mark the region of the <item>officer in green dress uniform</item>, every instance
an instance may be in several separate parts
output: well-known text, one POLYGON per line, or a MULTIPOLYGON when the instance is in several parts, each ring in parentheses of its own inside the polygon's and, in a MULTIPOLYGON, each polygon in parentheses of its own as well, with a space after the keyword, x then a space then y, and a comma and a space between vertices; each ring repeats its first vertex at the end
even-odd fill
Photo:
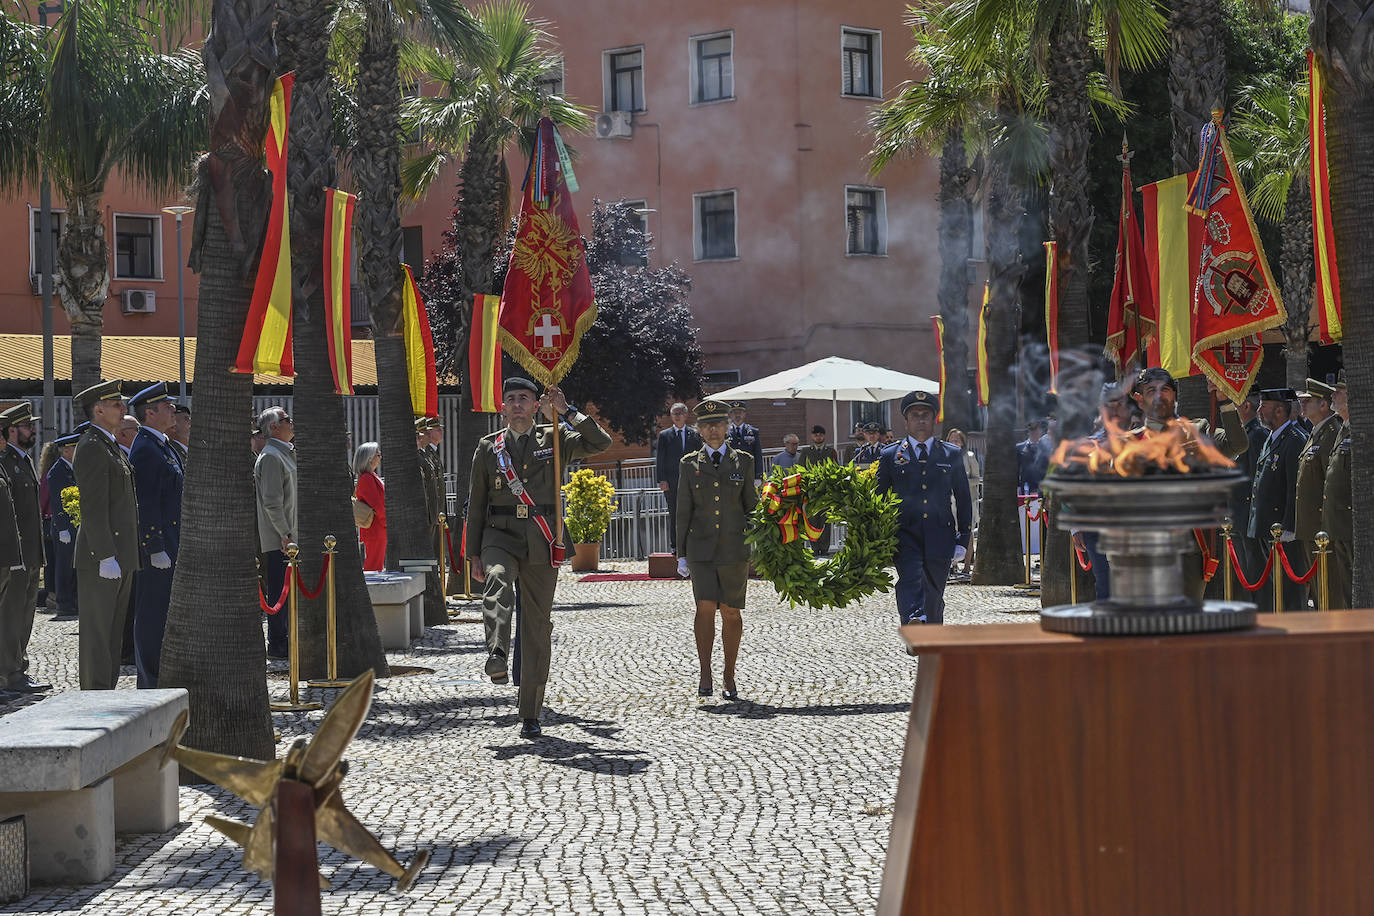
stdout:
POLYGON ((521 599, 519 712, 522 737, 535 738, 541 734, 540 718, 550 664, 552 627, 551 612, 558 572, 551 553, 556 532, 553 451, 555 428, 558 433, 561 462, 601 453, 611 445, 611 437, 592 419, 569 406, 561 389, 552 386, 541 396, 533 380, 510 376, 503 383, 503 411, 506 427, 481 439, 473 457, 468 504, 467 552, 473 580, 483 583, 483 611, 488 658, 484 669, 494 684, 508 683, 512 615, 516 604, 515 584, 519 582, 521 599), (535 425, 536 411, 540 411, 557 425, 535 425))
MULTIPOLYGON (((1312 425, 1312 430, 1299 458, 1295 502, 1295 539, 1302 546, 1305 562, 1300 573, 1311 567, 1316 558, 1314 537, 1321 529, 1322 504, 1326 471, 1333 452, 1342 434, 1344 422, 1333 410, 1331 400, 1335 388, 1320 381, 1308 377, 1305 390, 1298 393, 1304 416, 1312 425)), ((1312 589, 1315 596, 1315 584, 1312 589)))
POLYGON ((49 689, 50 685, 37 681, 28 675, 27 647, 30 639, 44 557, 44 550, 38 479, 29 451, 35 442, 35 417, 28 402, 24 401, 0 413, 0 464, 8 478, 13 511, 20 538, 22 559, 0 570, 0 575, 9 579, 0 600, 0 689, 21 692, 39 692, 49 689))
POLYGON ((742 634, 742 612, 745 602, 750 553, 744 537, 749 517, 759 498, 754 485, 754 461, 751 453, 734 447, 727 439, 728 404, 709 399, 697 405, 698 428, 703 440, 702 448, 683 457, 680 465, 676 535, 679 575, 690 575, 696 608, 694 629, 699 665, 699 696, 710 696, 713 690, 711 668, 716 613, 719 608, 724 659, 722 697, 736 700, 735 666, 742 634))
POLYGON ((125 619, 129 608, 133 575, 138 567, 138 523, 133 468, 113 436, 126 414, 121 380, 104 381, 77 394, 75 399, 91 422, 77 445, 72 464, 80 494, 81 521, 76 540, 76 565, 81 607, 79 630, 79 672, 81 689, 114 689, 118 679, 125 619))
POLYGON ((1331 609, 1349 609, 1352 605, 1352 563, 1353 525, 1351 477, 1351 456, 1353 431, 1348 419, 1347 388, 1343 372, 1333 389, 1332 404, 1343 425, 1334 447, 1324 476, 1321 509, 1321 525, 1330 537, 1330 558, 1328 568, 1329 600, 1331 609))

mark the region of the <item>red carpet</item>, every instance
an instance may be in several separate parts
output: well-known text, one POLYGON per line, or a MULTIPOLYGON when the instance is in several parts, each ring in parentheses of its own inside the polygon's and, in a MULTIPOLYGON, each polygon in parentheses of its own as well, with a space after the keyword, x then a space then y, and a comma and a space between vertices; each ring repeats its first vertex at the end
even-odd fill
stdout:
MULTIPOLYGON (((651 578, 647 573, 593 573, 581 577, 578 582, 612 582, 635 581, 651 581, 651 578)), ((653 581, 674 581, 669 579, 652 580, 653 581)))

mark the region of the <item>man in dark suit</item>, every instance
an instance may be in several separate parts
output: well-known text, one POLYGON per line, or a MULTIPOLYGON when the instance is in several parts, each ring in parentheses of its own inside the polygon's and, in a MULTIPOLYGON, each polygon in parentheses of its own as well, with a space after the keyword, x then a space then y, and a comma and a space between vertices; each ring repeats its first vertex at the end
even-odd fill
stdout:
POLYGON ((57 605, 55 620, 75 620, 78 615, 76 576, 74 561, 77 526, 63 504, 61 496, 63 490, 76 485, 72 462, 75 447, 85 429, 79 426, 77 431, 55 440, 61 451, 48 472, 47 479, 52 509, 52 537, 54 553, 54 591, 57 605))
POLYGON ((935 437, 935 428, 939 405, 938 395, 913 390, 900 402, 907 436, 884 449, 879 459, 877 485, 878 493, 894 492, 900 497, 898 533, 896 598, 901 623, 943 623, 944 589, 952 563, 965 557, 971 536, 972 504, 970 489, 961 449, 935 437))
POLYGON ((1020 492, 1028 494, 1039 492, 1040 484, 1047 470, 1049 453, 1049 441, 1045 437, 1047 422, 1036 418, 1027 425, 1027 438, 1016 445, 1018 463, 1020 492))
POLYGON ((743 401, 732 401, 728 412, 729 422, 727 440, 731 447, 749 453, 753 456, 755 476, 755 489, 761 488, 764 467, 760 434, 759 429, 745 422, 746 406, 743 401))
POLYGON ((141 426, 131 449, 139 522, 139 552, 142 569, 136 574, 134 606, 134 643, 138 688, 157 688, 162 639, 167 617, 175 565, 179 548, 179 530, 184 472, 180 451, 168 437, 176 422, 175 403, 168 392, 166 383, 158 383, 137 393, 128 404, 141 426))
POLYGON ((670 409, 671 426, 662 430, 658 436, 655 452, 656 466, 656 476, 660 490, 664 493, 668 511, 668 533, 670 547, 676 547, 676 511, 680 464, 682 457, 699 449, 702 441, 696 429, 687 425, 688 408, 683 402, 673 403, 670 409))
POLYGON ((76 447, 73 464, 80 495, 81 521, 76 540, 76 568, 82 609, 79 630, 79 668, 81 689, 114 689, 118 681, 125 616, 128 610, 134 572, 138 565, 138 520, 132 468, 114 436, 126 413, 121 381, 112 379, 82 390, 74 399, 92 421, 76 447))
MULTIPOLYGON (((1282 530, 1280 541, 1285 544, 1295 541, 1295 496, 1300 457, 1308 436, 1294 420, 1295 392, 1291 389, 1270 389, 1261 392, 1260 419, 1270 432, 1259 454, 1253 485, 1248 534, 1262 545, 1266 557, 1273 540, 1270 533, 1271 525, 1278 524, 1282 530)), ((1284 608, 1291 610, 1303 609, 1306 602, 1306 587, 1286 581, 1283 588, 1284 608)), ((1270 581, 1255 595, 1261 611, 1273 609, 1272 577, 1285 575, 1280 564, 1271 573, 1270 581)), ((1290 565, 1301 566, 1302 551, 1287 547, 1286 554, 1291 553, 1290 565)))
POLYGON ((25 400, 0 414, 0 464, 9 479, 11 495, 22 551, 22 561, 2 573, 10 579, 0 600, 0 688, 20 692, 36 692, 49 689, 50 685, 37 681, 28 675, 27 648, 31 634, 42 569, 45 560, 38 479, 29 451, 36 441, 35 424, 39 418, 33 416, 30 404, 25 400))

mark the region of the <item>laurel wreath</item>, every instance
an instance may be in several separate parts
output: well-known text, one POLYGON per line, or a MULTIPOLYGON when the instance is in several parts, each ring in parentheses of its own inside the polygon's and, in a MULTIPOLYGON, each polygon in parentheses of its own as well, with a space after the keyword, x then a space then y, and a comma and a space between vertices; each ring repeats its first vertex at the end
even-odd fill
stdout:
POLYGON ((864 597, 891 589, 892 580, 888 570, 897 548, 898 497, 877 492, 875 467, 861 470, 827 461, 800 468, 774 468, 767 481, 781 490, 793 476, 800 476, 800 493, 782 497, 779 504, 762 498, 753 511, 746 539, 753 549, 752 562, 761 575, 771 581, 778 594, 794 606, 801 604, 815 609, 844 607, 864 597), (816 560, 802 536, 786 542, 784 519, 792 508, 800 508, 811 521, 843 522, 848 530, 842 547, 830 560, 816 560))

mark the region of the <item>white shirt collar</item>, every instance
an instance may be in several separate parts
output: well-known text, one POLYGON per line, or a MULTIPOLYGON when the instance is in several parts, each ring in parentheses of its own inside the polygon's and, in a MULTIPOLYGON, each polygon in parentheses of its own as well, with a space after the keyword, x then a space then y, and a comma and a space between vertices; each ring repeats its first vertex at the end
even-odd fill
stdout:
POLYGON ((704 446, 709 457, 718 454, 723 458, 726 450, 726 445, 724 444, 718 449, 713 449, 708 445, 704 446))
POLYGON ((93 423, 90 425, 95 429, 106 435, 110 440, 116 442, 118 445, 118 441, 114 435, 103 427, 93 423))
POLYGON ((1292 425, 1294 421, 1290 419, 1274 431, 1272 431, 1269 438, 1271 443, 1277 440, 1277 439, 1288 426, 1292 425))
POLYGON ((155 436, 155 437, 160 443, 165 444, 168 442, 168 438, 166 434, 147 426, 145 426, 140 429, 145 430, 155 436))
POLYGON ((23 457, 27 458, 29 457, 28 453, 21 449, 13 443, 7 443, 8 447, 14 450, 18 454, 23 457))
POLYGON ((933 453, 934 448, 934 444, 936 440, 934 436, 920 442, 910 435, 906 438, 914 453, 919 453, 918 446, 922 444, 926 445, 927 454, 933 453))
POLYGON ((66 459, 66 458, 59 456, 58 460, 68 465, 68 467, 72 467, 71 462, 66 459))

